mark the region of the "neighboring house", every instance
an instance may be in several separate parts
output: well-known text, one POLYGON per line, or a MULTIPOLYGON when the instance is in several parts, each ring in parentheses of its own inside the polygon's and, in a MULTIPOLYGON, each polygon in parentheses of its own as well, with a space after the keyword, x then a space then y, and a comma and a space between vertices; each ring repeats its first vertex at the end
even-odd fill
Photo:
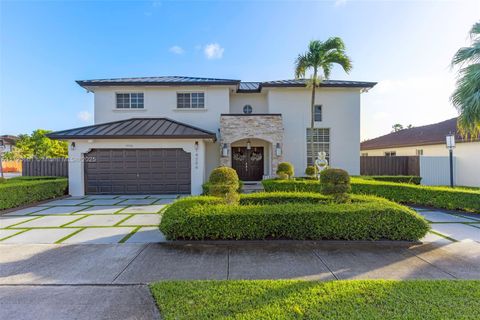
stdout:
MULTIPOLYGON (((275 174, 278 163, 284 161, 293 163, 298 175, 302 175, 307 165, 312 163, 311 156, 307 161, 307 150, 311 155, 307 141, 311 117, 310 106, 311 89, 307 88, 305 80, 288 80, 264 82, 242 82, 238 80, 185 77, 130 78, 76 81, 79 85, 94 94, 94 119, 95 125, 51 133, 49 137, 69 141, 69 171, 70 191, 71 195, 123 193, 127 194, 144 193, 201 193, 203 184, 213 169, 219 165, 230 166, 237 170, 241 180, 257 181, 275 174), (78 161, 85 156, 85 163, 78 161)), ((342 81, 326 80, 317 92, 315 113, 314 152, 325 151, 332 166, 348 170, 352 174, 359 174, 360 128, 360 94, 376 84, 371 82, 342 81)))
POLYGON ((445 121, 429 125, 402 130, 369 140, 365 141, 361 143, 361 156, 412 156, 416 155, 425 156, 440 156, 447 157, 449 153, 446 147, 446 136, 450 133, 455 133, 456 139, 456 146, 453 152, 455 159, 456 174, 455 175, 456 184, 466 186, 480 186, 480 172, 479 168, 480 158, 480 138, 472 139, 468 138, 464 139, 458 132, 457 127, 457 118, 453 118, 445 121))
POLYGON ((0 138, 0 144, 1 152, 8 152, 12 151, 12 148, 15 144, 18 139, 18 137, 11 135, 1 135, 0 138))

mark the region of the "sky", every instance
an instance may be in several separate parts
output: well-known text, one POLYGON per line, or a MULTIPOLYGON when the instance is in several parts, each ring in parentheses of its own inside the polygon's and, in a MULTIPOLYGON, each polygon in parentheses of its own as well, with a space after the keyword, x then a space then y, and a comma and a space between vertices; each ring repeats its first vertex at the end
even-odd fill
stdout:
POLYGON ((38 128, 58 130, 93 124, 93 96, 77 85, 74 80, 121 77, 173 75, 212 77, 253 81, 263 81, 294 78, 294 59, 306 50, 309 40, 324 40, 333 36, 342 37, 353 62, 353 69, 348 75, 336 66, 330 78, 378 82, 377 86, 362 95, 361 140, 389 133, 394 123, 418 126, 446 120, 458 115, 448 99, 454 88, 456 73, 448 65, 457 49, 469 44, 468 31, 475 22, 480 20, 480 1, 356 1, 350 0, 318 1, 17 1, 0 0, 0 134, 29 133, 38 128))

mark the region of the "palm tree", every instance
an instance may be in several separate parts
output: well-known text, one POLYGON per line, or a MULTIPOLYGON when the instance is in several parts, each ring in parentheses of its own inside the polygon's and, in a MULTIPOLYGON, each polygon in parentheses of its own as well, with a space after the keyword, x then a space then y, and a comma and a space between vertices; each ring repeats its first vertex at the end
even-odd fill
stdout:
POLYGON ((340 65, 347 74, 352 69, 352 63, 350 59, 346 54, 345 49, 345 45, 342 39, 338 37, 332 37, 323 42, 318 40, 314 40, 310 41, 307 52, 298 56, 295 62, 295 79, 305 78, 305 75, 308 70, 314 71, 311 77, 307 82, 307 86, 312 88, 311 101, 311 114, 310 143, 311 149, 312 163, 313 165, 315 157, 314 152, 314 117, 315 95, 316 89, 321 83, 322 79, 329 79, 333 65, 336 64, 340 65))
POLYGON ((465 136, 469 135, 475 139, 480 133, 480 21, 472 26, 470 33, 472 43, 470 47, 464 47, 459 49, 454 56, 451 63, 453 67, 458 65, 460 69, 458 72, 458 78, 455 90, 451 97, 451 101, 460 114, 458 120, 458 125, 460 133, 465 136))

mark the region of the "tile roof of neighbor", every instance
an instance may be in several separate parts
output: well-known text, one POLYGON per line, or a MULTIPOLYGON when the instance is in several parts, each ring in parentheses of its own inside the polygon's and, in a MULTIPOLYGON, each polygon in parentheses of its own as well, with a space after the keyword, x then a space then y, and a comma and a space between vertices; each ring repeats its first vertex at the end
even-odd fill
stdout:
POLYGON ((446 135, 450 133, 456 133, 456 142, 465 141, 470 141, 462 138, 457 129, 457 118, 454 118, 434 124, 406 129, 395 132, 369 140, 365 141, 361 143, 361 150, 381 149, 386 148, 423 145, 438 144, 445 144, 446 135))
MULTIPOLYGON (((123 86, 146 85, 234 85, 238 86, 237 92, 260 92, 263 87, 303 87, 307 84, 307 79, 300 79, 280 80, 261 82, 241 82, 240 80, 212 78, 173 76, 162 76, 158 77, 119 78, 111 79, 80 80, 76 81, 81 87, 92 86, 106 86, 119 85, 123 86)), ((344 87, 371 88, 376 85, 376 82, 344 81, 345 80, 324 80, 321 84, 322 87, 344 87)))
POLYGON ((216 135, 212 132, 166 118, 131 118, 131 119, 116 121, 60 131, 49 133, 48 137, 54 139, 107 139, 130 138, 158 138, 177 139, 188 138, 209 139, 216 140, 216 135))

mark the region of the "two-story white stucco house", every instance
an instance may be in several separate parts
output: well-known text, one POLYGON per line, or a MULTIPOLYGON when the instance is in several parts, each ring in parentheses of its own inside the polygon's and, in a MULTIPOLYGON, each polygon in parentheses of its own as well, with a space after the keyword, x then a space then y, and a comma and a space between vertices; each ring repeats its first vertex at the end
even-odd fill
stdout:
MULTIPOLYGON (((71 195, 98 194, 133 194, 184 193, 199 194, 212 169, 220 165, 232 166, 244 181, 255 181, 274 175, 279 162, 288 161, 294 165, 298 175, 302 175, 307 165, 312 163, 312 153, 307 143, 311 118, 310 105, 311 90, 307 88, 305 80, 291 80, 260 82, 242 82, 238 80, 184 77, 129 78, 77 81, 79 85, 94 94, 94 125, 51 133, 50 138, 69 140, 69 189, 71 195)), ((376 84, 371 82, 341 81, 328 80, 323 82, 317 93, 315 110, 314 153, 326 151, 331 166, 345 169, 352 174, 359 174, 360 130, 360 94, 376 84)))

